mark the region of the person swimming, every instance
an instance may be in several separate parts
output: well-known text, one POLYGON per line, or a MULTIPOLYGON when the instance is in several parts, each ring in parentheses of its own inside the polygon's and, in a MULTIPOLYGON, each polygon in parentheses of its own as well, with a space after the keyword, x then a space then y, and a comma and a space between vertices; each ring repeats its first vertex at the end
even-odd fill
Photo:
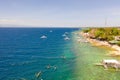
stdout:
POLYGON ((50 69, 51 67, 50 63, 49 65, 46 66, 47 69, 50 69))
POLYGON ((45 67, 48 69, 52 68, 52 69, 56 70, 58 68, 55 66, 51 66, 50 64, 45 67))
POLYGON ((37 79, 41 76, 42 72, 40 70, 39 72, 35 74, 35 76, 37 79))
POLYGON ((58 68, 55 66, 53 66, 54 70, 56 70, 58 68))

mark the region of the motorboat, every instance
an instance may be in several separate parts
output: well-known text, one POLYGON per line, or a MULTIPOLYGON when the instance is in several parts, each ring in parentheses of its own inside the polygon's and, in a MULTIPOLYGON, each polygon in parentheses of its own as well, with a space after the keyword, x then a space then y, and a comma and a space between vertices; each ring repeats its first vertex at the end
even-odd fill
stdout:
POLYGON ((44 35, 40 37, 40 38, 44 39, 48 37, 44 35))
POLYGON ((69 37, 65 37, 64 40, 70 40, 70 38, 69 37))
POLYGON ((53 32, 51 29, 49 32, 53 32))
POLYGON ((64 37, 67 35, 65 34, 61 35, 64 37))

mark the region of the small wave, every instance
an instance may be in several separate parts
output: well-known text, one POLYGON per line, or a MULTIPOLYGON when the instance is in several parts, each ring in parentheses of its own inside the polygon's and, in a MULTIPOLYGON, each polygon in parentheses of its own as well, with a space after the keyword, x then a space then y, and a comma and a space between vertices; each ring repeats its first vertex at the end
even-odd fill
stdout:
POLYGON ((11 77, 7 79, 10 80, 28 80, 28 79, 20 77, 16 78, 17 77, 11 77))
POLYGON ((5 60, 1 60, 0 63, 3 63, 9 61, 9 59, 5 60))
POLYGON ((4 68, 0 68, 0 71, 3 70, 5 71, 9 69, 4 68))
POLYGON ((22 65, 24 65, 34 63, 38 61, 23 61, 25 62, 15 63, 10 63, 11 66, 22 65))
POLYGON ((37 62, 38 61, 26 61, 21 63, 22 65, 29 64, 37 62))
POLYGON ((39 56, 33 56, 30 58, 38 58, 49 59, 58 59, 62 57, 51 57, 39 56))
POLYGON ((10 58, 15 56, 13 55, 9 55, 5 56, 0 56, 0 58, 10 58))

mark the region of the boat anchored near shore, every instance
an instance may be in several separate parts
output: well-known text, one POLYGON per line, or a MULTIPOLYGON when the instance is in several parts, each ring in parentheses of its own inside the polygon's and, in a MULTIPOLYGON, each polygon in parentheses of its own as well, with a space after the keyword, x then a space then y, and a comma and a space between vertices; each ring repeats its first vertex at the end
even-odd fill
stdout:
POLYGON ((99 66, 103 66, 105 70, 108 70, 109 67, 117 69, 116 70, 117 72, 119 68, 120 70, 120 62, 118 60, 112 59, 105 59, 100 62, 102 63, 97 63, 94 65, 99 66))

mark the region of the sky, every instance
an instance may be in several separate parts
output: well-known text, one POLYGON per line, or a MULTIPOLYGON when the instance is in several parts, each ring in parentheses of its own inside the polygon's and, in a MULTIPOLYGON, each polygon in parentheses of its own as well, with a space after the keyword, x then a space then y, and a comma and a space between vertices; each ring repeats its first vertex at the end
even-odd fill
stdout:
POLYGON ((36 27, 82 27, 103 26, 120 26, 120 0, 0 0, 0 26, 4 26, 5 25, 9 26, 10 25, 36 27))

